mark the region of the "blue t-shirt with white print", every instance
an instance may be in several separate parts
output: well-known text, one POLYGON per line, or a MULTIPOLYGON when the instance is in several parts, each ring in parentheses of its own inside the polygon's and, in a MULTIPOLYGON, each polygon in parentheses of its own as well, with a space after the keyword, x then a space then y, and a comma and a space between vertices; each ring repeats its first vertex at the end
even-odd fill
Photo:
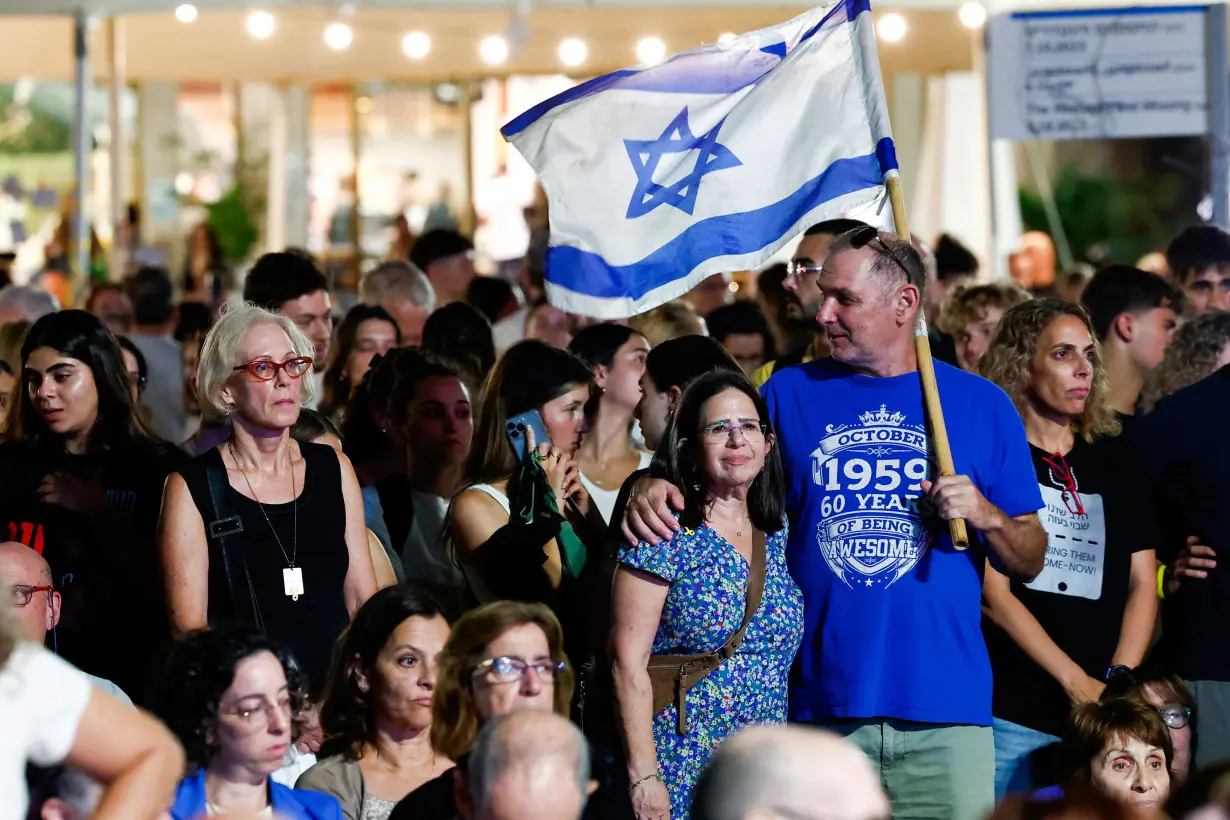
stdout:
MULTIPOLYGON (((991 725, 992 676, 980 625, 980 604, 985 546, 971 527, 971 548, 963 553, 953 549, 946 522, 919 508, 920 482, 939 473, 930 447, 919 375, 915 372, 885 379, 861 375, 829 358, 778 371, 762 388, 778 438, 787 479, 786 510, 792 528, 787 553, 789 569, 804 594, 805 633, 792 675, 789 697, 790 720, 804 722, 876 717, 932 723, 991 725)), ((989 381, 937 362, 936 373, 957 474, 968 475, 984 496, 1011 517, 1034 512, 1043 507, 1021 418, 1004 392, 989 381)))

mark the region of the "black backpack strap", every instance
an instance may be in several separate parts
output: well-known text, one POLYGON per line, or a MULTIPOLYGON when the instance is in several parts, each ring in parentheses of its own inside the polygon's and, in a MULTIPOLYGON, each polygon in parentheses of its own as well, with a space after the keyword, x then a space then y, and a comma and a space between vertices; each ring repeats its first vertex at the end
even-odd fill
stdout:
POLYGON ((205 461, 203 465, 211 510, 203 511, 208 539, 216 548, 213 554, 221 556, 227 583, 231 596, 233 610, 238 621, 264 632, 264 625, 256 598, 240 536, 243 531, 243 520, 235 511, 231 496, 231 490, 225 467, 220 461, 205 461))

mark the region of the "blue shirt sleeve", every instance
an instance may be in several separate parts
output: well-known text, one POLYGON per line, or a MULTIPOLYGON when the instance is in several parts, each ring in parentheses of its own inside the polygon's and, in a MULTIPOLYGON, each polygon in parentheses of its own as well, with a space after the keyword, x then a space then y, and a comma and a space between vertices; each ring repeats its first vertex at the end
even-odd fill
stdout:
POLYGON ((997 389, 990 405, 994 417, 988 429, 992 431, 993 439, 989 444, 988 475, 987 485, 983 490, 985 497, 1011 517, 1037 512, 1044 506, 1022 420, 1007 395, 997 389))

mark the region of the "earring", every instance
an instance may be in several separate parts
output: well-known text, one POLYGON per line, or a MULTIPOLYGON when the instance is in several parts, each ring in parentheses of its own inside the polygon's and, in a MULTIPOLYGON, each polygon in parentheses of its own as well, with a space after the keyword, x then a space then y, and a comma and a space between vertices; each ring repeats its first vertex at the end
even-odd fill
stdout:
POLYGON ((366 694, 369 690, 369 685, 367 680, 360 678, 357 685, 360 692, 366 694))

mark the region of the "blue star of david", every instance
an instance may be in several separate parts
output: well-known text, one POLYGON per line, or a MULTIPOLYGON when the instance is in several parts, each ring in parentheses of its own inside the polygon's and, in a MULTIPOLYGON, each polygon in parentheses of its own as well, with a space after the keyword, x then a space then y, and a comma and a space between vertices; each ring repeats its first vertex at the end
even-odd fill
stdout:
POLYGON ((706 175, 717 171, 742 165, 741 161, 727 148, 716 141, 724 120, 700 138, 693 136, 688 120, 688 110, 685 106, 656 140, 624 140, 628 156, 637 175, 637 183, 627 210, 626 218, 631 219, 646 215, 662 205, 670 205, 689 215, 693 214, 700 182, 706 175), (654 182, 653 175, 663 155, 687 152, 692 149, 699 152, 692 172, 674 184, 667 186, 654 182))

